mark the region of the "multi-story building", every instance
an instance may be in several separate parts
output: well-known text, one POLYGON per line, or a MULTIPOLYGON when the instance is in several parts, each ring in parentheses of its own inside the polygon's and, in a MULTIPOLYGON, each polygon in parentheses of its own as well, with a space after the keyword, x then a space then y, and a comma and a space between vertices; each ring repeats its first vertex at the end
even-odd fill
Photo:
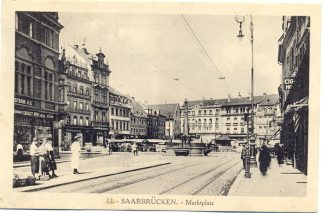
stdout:
POLYGON ((62 146, 69 146, 76 134, 82 135, 82 146, 86 143, 91 143, 94 145, 103 145, 106 138, 108 138, 108 130, 109 126, 107 109, 109 105, 108 100, 108 79, 110 72, 108 65, 103 62, 105 57, 101 50, 95 55, 89 53, 85 47, 81 48, 78 45, 66 47, 63 51, 60 62, 61 67, 60 78, 60 82, 62 97, 62 102, 66 103, 62 111, 66 115, 63 129, 62 146))
POLYGON ((160 113, 160 111, 156 111, 150 108, 150 106, 148 106, 147 112, 148 117, 147 132, 147 138, 152 139, 165 139, 165 126, 166 116, 160 113))
MULTIPOLYGON (((188 120, 189 134, 194 135, 200 135, 203 141, 209 141, 218 137, 221 133, 221 107, 220 103, 225 100, 219 99, 210 99, 208 100, 203 100, 189 101, 187 102, 188 110, 188 120)), ((184 105, 181 108, 181 132, 184 133, 184 120, 185 112, 184 105)))
POLYGON ((59 78, 60 84, 61 101, 65 103, 64 108, 60 111, 65 112, 66 116, 63 128, 61 147, 65 150, 69 148, 74 138, 77 134, 82 135, 82 145, 92 142, 92 133, 93 133, 91 125, 91 99, 92 83, 90 80, 90 74, 88 64, 88 58, 81 57, 75 47, 67 47, 63 52, 60 58, 60 74, 59 78))
POLYGON ((166 116, 165 123, 165 135, 167 138, 178 139, 180 138, 181 134, 181 129, 180 110, 180 105, 177 103, 173 104, 165 104, 149 105, 149 108, 161 113, 161 114, 166 116))
MULTIPOLYGON (((90 62, 91 72, 92 76, 92 107, 93 111, 91 124, 94 131, 92 136, 93 144, 97 144, 104 145, 106 140, 109 136, 109 87, 108 85, 110 72, 108 62, 105 63, 105 56, 100 48, 99 51, 96 55, 92 55, 90 62)), ((85 54, 89 55, 86 49, 84 49, 85 54)))
POLYGON ((110 108, 109 112, 110 124, 109 138, 118 139, 126 139, 130 138, 131 132, 130 126, 131 118, 131 109, 132 107, 129 102, 129 98, 111 87, 109 87, 109 94, 110 108))
POLYGON ((284 144, 287 150, 287 158, 292 160, 293 166, 306 174, 307 174, 308 150, 308 108, 309 86, 309 59, 310 37, 310 17, 302 16, 284 16, 282 26, 283 33, 279 40, 279 46, 278 61, 282 66, 282 74, 281 85, 279 86, 280 106, 283 115, 283 119, 281 135, 281 143, 284 144))
POLYGON ((29 146, 33 137, 42 138, 47 137, 51 135, 53 138, 55 151, 58 150, 58 123, 60 119, 58 112, 61 105, 59 94, 58 69, 59 45, 59 37, 60 31, 63 27, 58 21, 58 13, 54 12, 16 12, 15 17, 15 82, 14 115, 14 146, 18 143, 22 144, 26 150, 29 146))
POLYGON ((140 102, 136 101, 134 97, 129 97, 128 96, 130 105, 132 106, 130 115, 131 117, 131 121, 130 125, 131 129, 131 137, 134 138, 138 138, 143 139, 147 138, 147 124, 148 120, 147 113, 145 109, 146 107, 142 104, 140 102))
POLYGON ((257 109, 255 113, 255 124, 254 122, 255 133, 257 134, 259 141, 258 140, 260 146, 263 143, 268 143, 269 141, 280 142, 280 131, 280 127, 278 124, 281 118, 281 114, 279 104, 279 96, 277 95, 268 95, 258 104, 257 109))
MULTIPOLYGON (((251 101, 249 97, 243 97, 239 96, 238 98, 216 99, 188 101, 188 119, 189 135, 200 135, 204 142, 208 142, 216 139, 223 135, 227 135, 230 139, 240 141, 242 142, 246 140, 247 128, 247 124, 244 118, 244 114, 250 112, 251 106, 251 101)), ((254 96, 254 112, 256 112, 260 103, 263 103, 263 100, 271 99, 272 103, 274 104, 273 108, 275 108, 278 102, 273 103, 273 95, 268 95, 264 94, 263 96, 254 96)), ((181 112, 181 131, 184 132, 184 108, 182 105, 181 112)), ((260 134, 254 125, 256 135, 260 134)), ((255 118, 254 122, 258 123, 259 121, 255 118)))

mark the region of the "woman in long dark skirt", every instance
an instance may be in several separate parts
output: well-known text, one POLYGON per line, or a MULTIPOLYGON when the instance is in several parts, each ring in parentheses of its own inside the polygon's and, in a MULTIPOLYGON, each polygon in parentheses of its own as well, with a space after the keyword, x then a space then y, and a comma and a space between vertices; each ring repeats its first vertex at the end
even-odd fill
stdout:
POLYGON ((267 170, 270 165, 271 158, 269 150, 266 145, 263 145, 261 148, 261 150, 259 154, 259 163, 260 167, 259 165, 260 172, 264 175, 266 174, 267 170))
POLYGON ((277 148, 277 154, 276 152, 277 156, 277 160, 280 167, 283 163, 284 155, 284 151, 282 145, 279 145, 277 148))

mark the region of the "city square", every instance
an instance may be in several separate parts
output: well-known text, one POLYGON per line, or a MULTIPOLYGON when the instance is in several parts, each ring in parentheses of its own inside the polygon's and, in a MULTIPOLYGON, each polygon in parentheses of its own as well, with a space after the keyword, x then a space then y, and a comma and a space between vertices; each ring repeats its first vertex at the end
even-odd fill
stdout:
POLYGON ((112 14, 46 12, 32 12, 16 11, 15 16, 15 72, 13 154, 13 181, 14 191, 21 192, 95 193, 177 195, 234 196, 306 196, 308 165, 308 125, 310 16, 217 16, 181 14, 169 15, 156 15, 134 14, 127 16, 112 14))

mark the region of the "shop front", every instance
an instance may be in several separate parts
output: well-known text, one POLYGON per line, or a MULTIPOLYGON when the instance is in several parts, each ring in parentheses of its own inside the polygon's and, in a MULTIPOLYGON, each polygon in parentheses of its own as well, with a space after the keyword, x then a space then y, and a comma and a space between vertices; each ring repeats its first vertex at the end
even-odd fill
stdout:
POLYGON ((76 135, 77 136, 78 135, 82 137, 81 140, 81 146, 83 146, 87 143, 91 143, 92 142, 91 137, 92 128, 91 127, 83 126, 69 125, 65 125, 63 128, 62 135, 63 133, 62 137, 61 150, 64 151, 70 151, 71 145, 76 135))
POLYGON ((25 151, 29 150, 31 142, 34 137, 41 140, 44 138, 53 137, 53 130, 54 114, 46 113, 42 113, 29 110, 21 110, 15 109, 14 114, 14 146, 13 148, 14 150, 19 142, 22 145, 25 151))

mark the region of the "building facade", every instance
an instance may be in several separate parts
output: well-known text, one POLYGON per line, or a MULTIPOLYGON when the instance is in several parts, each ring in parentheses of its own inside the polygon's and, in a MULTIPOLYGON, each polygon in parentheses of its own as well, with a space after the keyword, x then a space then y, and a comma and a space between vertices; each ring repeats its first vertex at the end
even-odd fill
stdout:
MULTIPOLYGON (((247 123, 244 118, 244 114, 250 112, 251 106, 251 101, 249 97, 239 97, 238 98, 216 99, 188 101, 188 126, 190 135, 200 135, 204 143, 213 141, 223 135, 227 135, 230 139, 235 140, 239 143, 244 143, 246 140, 247 128, 247 123)), ((278 95, 268 95, 264 94, 263 96, 254 96, 254 113, 256 115, 261 103, 267 103, 272 108, 277 108, 278 104, 278 95), (266 100, 271 99, 271 103, 266 102, 266 100), (274 101, 275 97, 277 101, 274 101)), ((254 126, 255 130, 254 132, 257 136, 257 140, 261 141, 265 133, 260 131, 259 127, 263 121, 256 116, 254 116, 254 126)), ((183 134, 184 128, 184 122, 185 110, 182 105, 181 112, 181 131, 183 134)), ((265 116, 263 113, 262 119, 272 120, 275 115, 269 113, 265 116)), ((272 132, 269 131, 269 139, 272 132)), ((261 112, 259 117, 261 118, 261 112)))
POLYGON ((64 49, 61 57, 60 58, 60 79, 59 77, 61 100, 65 105, 61 110, 65 115, 63 129, 61 147, 67 150, 76 135, 82 135, 82 146, 86 143, 90 143, 95 146, 98 145, 104 145, 105 141, 108 137, 108 127, 109 129, 108 115, 107 111, 109 106, 108 99, 108 79, 110 72, 108 65, 104 63, 104 55, 99 50, 99 53, 95 55, 89 53, 85 47, 81 48, 77 45, 69 46, 64 49))
POLYGON ((131 112, 132 106, 130 105, 130 101, 128 97, 127 96, 122 94, 116 90, 111 87, 109 87, 109 98, 110 108, 109 112, 110 124, 109 138, 114 139, 126 139, 130 138, 131 132, 130 121, 131 123, 131 112))
POLYGON ((278 89, 280 98, 280 106, 283 116, 281 136, 281 143, 285 145, 287 152, 287 156, 288 160, 291 160, 294 167, 307 174, 308 152, 308 108, 309 86, 309 60, 310 38, 310 17, 302 16, 284 16, 283 18, 282 27, 283 33, 279 40, 279 46, 278 61, 282 66, 282 75, 281 84, 278 89))
POLYGON ((53 145, 56 152, 58 149, 58 123, 60 119, 59 109, 62 104, 60 101, 58 91, 59 86, 58 77, 59 37, 60 31, 63 27, 58 21, 58 13, 52 12, 15 12, 15 81, 14 114, 14 146, 18 143, 22 144, 25 150, 28 150, 33 137, 42 138, 53 136, 53 145))
POLYGON ((165 139, 165 130, 166 116, 160 113, 160 111, 156 111, 152 109, 148 106, 148 110, 147 115, 148 115, 147 134, 147 138, 150 139, 165 139))
POLYGON ((131 117, 131 124, 130 122, 131 130, 131 138, 147 139, 147 130, 148 118, 147 113, 145 109, 146 107, 140 103, 141 102, 136 101, 134 97, 129 97, 128 96, 130 105, 132 106, 130 115, 131 117))
POLYGON ((161 114, 166 116, 165 121, 165 137, 172 139, 179 139, 181 135, 181 121, 180 116, 181 112, 180 109, 180 105, 177 103, 173 104, 165 104, 149 105, 149 108, 161 113, 161 114))

